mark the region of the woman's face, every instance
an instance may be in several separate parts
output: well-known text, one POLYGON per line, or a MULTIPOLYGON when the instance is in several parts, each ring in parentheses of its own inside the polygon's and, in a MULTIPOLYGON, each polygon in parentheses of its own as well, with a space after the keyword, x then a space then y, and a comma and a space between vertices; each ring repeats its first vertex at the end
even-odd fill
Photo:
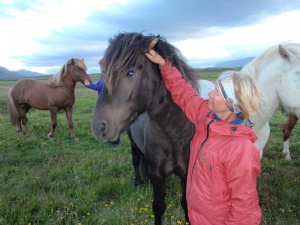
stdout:
POLYGON ((230 112, 230 111, 224 98, 220 90, 218 85, 216 85, 214 90, 209 93, 208 108, 212 110, 215 113, 219 115, 225 113, 226 111, 226 113, 230 112))

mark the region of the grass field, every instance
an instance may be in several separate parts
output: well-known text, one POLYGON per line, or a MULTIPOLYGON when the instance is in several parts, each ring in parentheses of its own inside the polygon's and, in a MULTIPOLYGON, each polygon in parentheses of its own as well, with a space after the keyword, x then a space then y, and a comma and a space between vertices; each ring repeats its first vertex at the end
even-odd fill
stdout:
MULTIPOLYGON (((71 140, 64 112, 58 113, 58 123, 54 140, 50 140, 46 137, 50 129, 50 116, 48 111, 31 110, 28 116, 30 129, 34 137, 29 140, 25 135, 18 136, 15 128, 10 125, 7 113, 7 95, 9 87, 13 85, 14 81, 2 81, 0 87, 0 224, 9 225, 55 225, 61 224, 74 225, 91 225, 95 224, 118 225, 122 224, 127 225, 153 224, 152 201, 152 190, 150 186, 140 189, 135 189, 133 167, 131 163, 130 145, 125 133, 120 136, 124 145, 117 148, 112 148, 108 145, 95 140, 91 131, 91 121, 97 96, 97 92, 87 89, 81 84, 76 85, 76 100, 74 108, 73 118, 75 133, 80 140, 76 142, 71 140)), ((293 225, 300 224, 300 127, 296 126, 292 134, 290 146, 292 161, 287 161, 282 157, 281 152, 283 147, 281 130, 287 118, 286 114, 278 109, 271 120, 271 135, 262 160, 262 172, 258 181, 258 188, 263 217, 262 224, 275 225, 293 225)), ((164 224, 170 225, 177 224, 183 224, 184 215, 179 203, 180 195, 180 188, 177 177, 171 175, 168 179, 167 209, 164 218, 164 224)), ((202 79, 208 79, 213 80, 217 74, 203 74, 202 79)), ((93 75, 94 82, 98 79, 97 75, 93 75)))

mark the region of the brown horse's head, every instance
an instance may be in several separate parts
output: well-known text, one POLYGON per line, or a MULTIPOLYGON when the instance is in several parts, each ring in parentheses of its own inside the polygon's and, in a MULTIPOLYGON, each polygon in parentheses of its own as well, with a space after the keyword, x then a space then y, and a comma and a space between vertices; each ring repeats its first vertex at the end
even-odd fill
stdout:
POLYGON ((87 67, 85 63, 84 64, 84 59, 72 58, 63 65, 59 72, 51 77, 48 82, 53 86, 58 86, 63 85, 65 79, 71 79, 76 82, 81 82, 83 85, 86 80, 92 83, 91 79, 86 72, 87 71, 87 67))

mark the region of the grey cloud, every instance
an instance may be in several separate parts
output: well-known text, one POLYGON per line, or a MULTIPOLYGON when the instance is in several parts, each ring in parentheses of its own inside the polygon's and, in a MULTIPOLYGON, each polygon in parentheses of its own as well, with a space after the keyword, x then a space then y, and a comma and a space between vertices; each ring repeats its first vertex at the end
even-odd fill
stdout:
MULTIPOLYGON (((234 0, 230 1, 218 0, 213 1, 207 0, 176 0, 170 1, 150 0, 148 1, 133 1, 126 4, 112 4, 104 11, 91 11, 84 24, 52 30, 46 38, 39 38, 34 40, 41 44, 43 48, 29 56, 22 58, 22 62, 29 67, 61 65, 67 60, 72 57, 85 58, 89 67, 93 68, 93 72, 98 72, 98 62, 102 57, 108 43, 108 39, 120 32, 144 32, 146 34, 159 34, 164 37, 170 42, 196 37, 196 35, 205 35, 203 30, 212 26, 226 27, 227 28, 246 25, 255 23, 265 17, 289 10, 300 8, 300 0, 285 1, 271 0, 258 0, 246 1, 234 0)), ((30 6, 25 0, 24 7, 30 10, 30 6)), ((20 55, 15 57, 20 59, 20 55)))
POLYGON ((44 5, 44 3, 43 3, 38 0, 32 0, 28 1, 20 0, 15 0, 10 3, 2 2, 0 2, 0 13, 1 11, 0 17, 5 18, 14 18, 14 14, 11 12, 15 11, 26 12, 30 13, 30 11, 37 11, 37 9, 32 5, 44 5))

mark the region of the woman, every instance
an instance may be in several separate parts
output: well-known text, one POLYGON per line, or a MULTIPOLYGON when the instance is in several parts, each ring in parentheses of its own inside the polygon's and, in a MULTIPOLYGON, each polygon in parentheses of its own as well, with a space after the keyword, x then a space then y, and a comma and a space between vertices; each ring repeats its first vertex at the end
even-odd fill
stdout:
POLYGON ((243 224, 247 225, 260 224, 262 215, 260 208, 256 185, 256 181, 260 171, 260 154, 254 143, 257 137, 250 127, 251 123, 247 118, 258 109, 260 98, 260 93, 256 83, 251 77, 246 75, 240 76, 238 72, 230 71, 220 76, 216 83, 215 89, 209 93, 209 99, 205 100, 196 93, 190 84, 185 81, 179 71, 152 49, 146 55, 152 62, 158 64, 166 87, 169 91, 175 103, 179 105, 196 128, 196 132, 191 141, 191 149, 188 169, 187 188, 186 196, 188 205, 190 224, 195 225, 209 225, 230 224, 238 225, 243 224))

